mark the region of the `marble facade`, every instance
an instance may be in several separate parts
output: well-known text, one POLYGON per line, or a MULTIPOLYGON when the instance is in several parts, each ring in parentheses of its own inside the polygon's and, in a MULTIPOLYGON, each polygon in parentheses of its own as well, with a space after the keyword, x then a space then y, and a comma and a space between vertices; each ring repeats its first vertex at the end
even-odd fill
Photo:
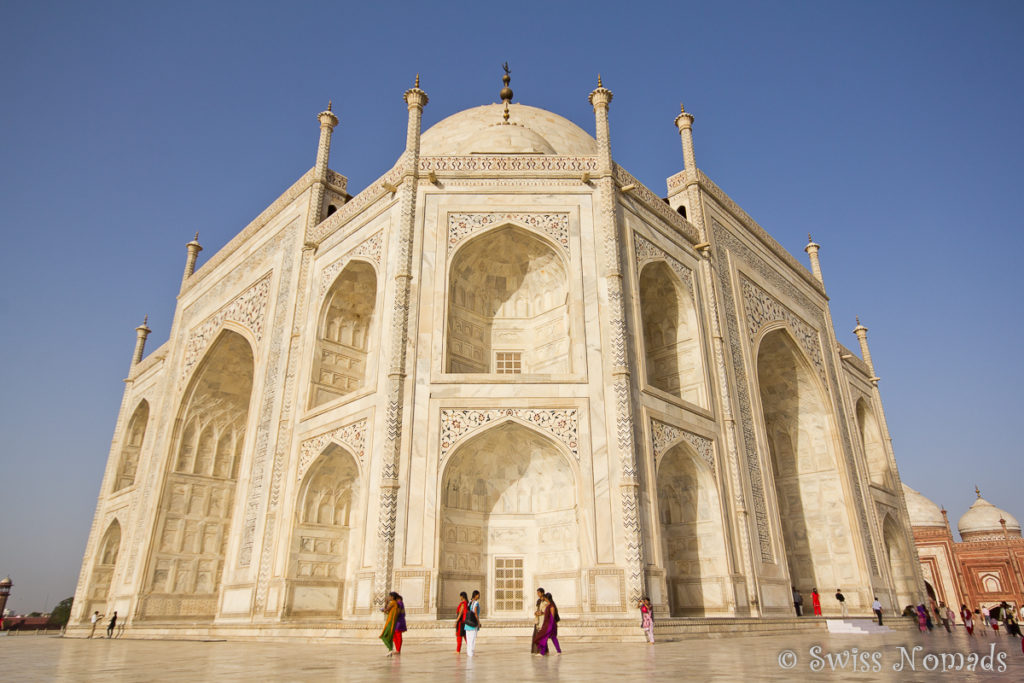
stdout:
POLYGON ((600 85, 593 93, 595 137, 555 113, 507 101, 454 114, 421 133, 420 118, 428 96, 417 86, 405 93, 409 114, 405 151, 393 168, 354 197, 327 163, 336 116, 323 111, 316 165, 194 273, 198 242, 193 240, 168 342, 144 357, 145 323, 129 375, 77 589, 73 622, 83 624, 93 609, 124 616, 135 633, 161 634, 179 624, 203 633, 286 633, 293 627, 373 620, 386 590, 402 592, 410 619, 450 619, 460 590, 481 589, 486 619, 528 620, 536 584, 555 592, 563 615, 582 624, 629 618, 643 594, 663 617, 789 617, 792 585, 828 594, 841 585, 853 612, 868 613, 873 595, 891 607, 922 585, 897 470, 864 332, 860 359, 837 341, 813 242, 809 272, 695 166, 689 113, 677 117, 685 164, 661 198, 612 161, 607 113, 612 94, 600 85))

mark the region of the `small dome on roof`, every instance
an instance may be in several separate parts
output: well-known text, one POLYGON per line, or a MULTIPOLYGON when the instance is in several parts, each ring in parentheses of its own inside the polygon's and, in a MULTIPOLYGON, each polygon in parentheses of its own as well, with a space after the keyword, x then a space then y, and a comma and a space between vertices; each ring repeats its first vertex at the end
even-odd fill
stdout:
POLYGON ((945 527, 946 523, 939 506, 919 492, 913 489, 904 483, 903 489, 911 527, 945 527))
POLYGON ((1021 538, 1021 526, 1016 518, 982 498, 979 493, 977 499, 958 522, 958 529, 963 540, 970 541, 1002 539, 1003 535, 1001 520, 1005 520, 1007 531, 1010 537, 1021 538))
POLYGON ((563 117, 542 109, 520 104, 509 104, 510 118, 507 126, 503 124, 504 105, 490 104, 461 111, 440 121, 422 134, 419 154, 426 156, 485 154, 524 154, 533 153, 563 155, 592 155, 598 153, 596 140, 574 123, 563 117))

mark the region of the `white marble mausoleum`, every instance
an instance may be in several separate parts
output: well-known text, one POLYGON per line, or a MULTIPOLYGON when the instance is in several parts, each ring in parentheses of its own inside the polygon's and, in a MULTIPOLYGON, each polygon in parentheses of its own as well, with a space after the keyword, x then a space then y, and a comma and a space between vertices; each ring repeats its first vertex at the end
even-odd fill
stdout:
POLYGON ((667 180, 667 197, 649 189, 612 159, 608 116, 613 94, 599 83, 592 93, 594 135, 550 111, 512 102, 507 76, 501 102, 459 112, 420 132, 427 94, 417 85, 405 93, 408 115, 405 151, 389 171, 353 197, 344 176, 327 167, 336 114, 322 111, 316 164, 197 270, 198 238, 190 243, 168 342, 144 356, 147 324, 141 325, 75 596, 73 624, 115 609, 134 634, 199 633, 262 634, 380 623, 379 602, 390 589, 402 593, 410 622, 452 619, 459 591, 482 590, 485 620, 527 620, 538 584, 553 592, 569 625, 635 624, 636 600, 649 594, 659 618, 791 618, 792 588, 821 591, 826 615, 840 611, 831 595, 841 586, 853 614, 868 614, 875 594, 887 608, 919 602, 923 584, 864 326, 857 325, 861 358, 837 341, 815 243, 807 244, 810 270, 784 249, 696 166, 689 112, 676 116, 684 169, 667 180))

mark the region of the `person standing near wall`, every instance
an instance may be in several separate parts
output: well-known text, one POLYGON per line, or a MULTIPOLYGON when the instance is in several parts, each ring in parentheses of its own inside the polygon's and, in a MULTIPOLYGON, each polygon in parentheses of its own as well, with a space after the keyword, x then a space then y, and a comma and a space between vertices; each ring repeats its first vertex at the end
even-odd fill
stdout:
POLYGON ((814 616, 822 616, 820 596, 816 588, 812 588, 812 602, 813 612, 814 616))
POLYGON ((98 623, 102 616, 97 609, 90 618, 91 622, 91 629, 89 637, 90 639, 94 637, 95 631, 98 623))
POLYGON ((455 625, 457 641, 457 647, 456 652, 460 654, 463 640, 466 636, 465 626, 468 607, 468 595, 464 592, 460 592, 460 602, 457 608, 457 616, 455 625))
POLYGON ((645 595, 639 603, 638 606, 641 612, 641 625, 649 644, 654 644, 654 635, 653 631, 654 621, 649 598, 645 595))
POLYGON ((846 601, 845 597, 841 591, 838 587, 835 596, 836 600, 839 602, 841 609, 841 616, 845 619, 848 615, 848 611, 847 607, 845 603, 846 601))
POLYGON ((475 649, 475 644, 480 626, 480 594, 479 590, 474 590, 472 594, 472 598, 468 605, 465 624, 465 633, 467 644, 467 654, 473 657, 475 649))
POLYGON ((802 596, 794 585, 792 588, 792 594, 793 602, 797 618, 802 616, 802 608, 803 600, 802 596))
POLYGON ((107 628, 107 637, 108 639, 112 638, 114 630, 116 625, 117 619, 117 611, 114 611, 107 628))
POLYGON ((882 606, 876 595, 872 604, 872 609, 877 617, 877 621, 879 626, 883 626, 882 610, 882 606))

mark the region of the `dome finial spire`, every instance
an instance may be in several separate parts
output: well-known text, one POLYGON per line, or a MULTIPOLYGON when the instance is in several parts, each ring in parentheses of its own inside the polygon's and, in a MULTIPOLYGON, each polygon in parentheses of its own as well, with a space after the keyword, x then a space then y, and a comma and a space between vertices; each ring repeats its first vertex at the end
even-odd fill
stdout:
POLYGON ((976 495, 979 499, 981 498, 980 491, 979 487, 976 484, 975 489, 976 495))
POLYGON ((513 98, 514 94, 509 85, 511 78, 509 65, 506 60, 502 66, 504 73, 502 77, 503 87, 499 93, 500 97, 504 104, 503 119, 506 124, 509 118, 509 104, 513 98))

